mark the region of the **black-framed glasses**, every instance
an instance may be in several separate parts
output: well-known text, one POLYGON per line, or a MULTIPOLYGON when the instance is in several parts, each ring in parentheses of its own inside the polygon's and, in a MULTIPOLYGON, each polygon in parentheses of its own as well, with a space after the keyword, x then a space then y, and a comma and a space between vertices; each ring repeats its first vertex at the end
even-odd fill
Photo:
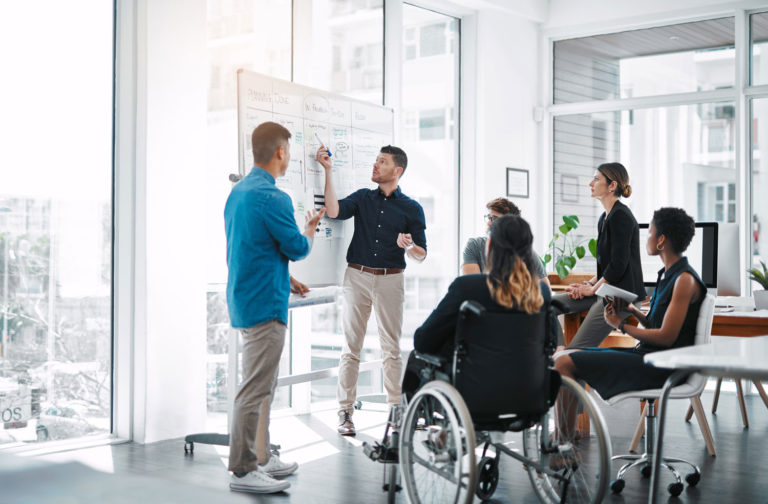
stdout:
POLYGON ((492 214, 487 214, 483 216, 487 222, 492 223, 497 219, 500 217, 492 214))

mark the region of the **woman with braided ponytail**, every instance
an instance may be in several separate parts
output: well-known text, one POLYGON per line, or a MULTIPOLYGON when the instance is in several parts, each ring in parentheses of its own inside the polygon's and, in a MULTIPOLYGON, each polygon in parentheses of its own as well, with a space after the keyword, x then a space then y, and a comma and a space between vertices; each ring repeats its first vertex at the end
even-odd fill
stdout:
MULTIPOLYGON (((618 199, 629 197, 632 193, 626 168, 618 162, 600 164, 590 184, 591 196, 601 202, 604 210, 598 221, 597 258, 597 274, 591 279, 581 284, 571 284, 566 294, 559 294, 553 297, 567 306, 567 313, 575 313, 589 310, 587 316, 567 348, 598 347, 614 328, 605 322, 603 301, 594 294, 603 283, 607 283, 638 295, 636 300, 642 300, 646 298, 640 259, 639 226, 630 209, 618 199)), ((629 313, 620 313, 621 318, 627 317, 629 313)))
MULTIPOLYGON (((506 215, 495 220, 491 229, 488 247, 486 273, 470 274, 457 277, 450 286, 447 293, 427 319, 414 333, 414 347, 416 351, 449 358, 453 351, 453 341, 461 304, 467 300, 473 300, 481 304, 487 311, 494 312, 514 311, 532 314, 544 309, 550 298, 549 290, 536 274, 535 257, 531 248, 533 237, 529 224, 520 216, 506 215)), ((408 361, 402 387, 409 400, 421 384, 419 372, 423 363, 411 356, 408 361)))

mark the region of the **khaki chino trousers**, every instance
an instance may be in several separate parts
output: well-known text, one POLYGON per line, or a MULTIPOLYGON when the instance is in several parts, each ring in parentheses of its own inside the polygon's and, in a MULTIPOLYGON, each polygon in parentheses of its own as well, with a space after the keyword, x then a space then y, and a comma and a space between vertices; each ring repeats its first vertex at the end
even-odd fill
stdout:
POLYGON ((367 325, 372 308, 376 316, 383 362, 384 386, 389 404, 399 404, 401 400, 401 388, 402 360, 400 352, 399 340, 402 331, 404 294, 404 273, 399 273, 384 275, 376 275, 348 267, 345 273, 343 287, 344 310, 343 315, 343 330, 345 341, 340 361, 337 397, 339 404, 339 412, 353 413, 353 405, 357 396, 357 383, 361 353, 367 325))

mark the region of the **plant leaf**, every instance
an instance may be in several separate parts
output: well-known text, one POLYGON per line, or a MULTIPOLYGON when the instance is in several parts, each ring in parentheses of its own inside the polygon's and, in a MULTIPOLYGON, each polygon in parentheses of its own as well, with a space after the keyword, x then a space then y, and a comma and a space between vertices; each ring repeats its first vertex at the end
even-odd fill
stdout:
POLYGON ((575 250, 576 256, 577 254, 578 259, 582 259, 585 256, 586 252, 585 248, 582 246, 577 246, 575 250))
POLYGON ((563 220, 566 225, 568 225, 571 229, 575 229, 577 228, 579 223, 578 221, 578 217, 574 215, 575 216, 563 216, 563 220))
POLYGON ((593 238, 589 240, 588 247, 588 248, 591 254, 594 258, 597 258, 597 240, 593 238))
POLYGON ((544 265, 548 264, 551 260, 552 258, 551 254, 545 254, 542 260, 542 261, 544 265))
POLYGON ((558 229, 564 234, 568 233, 571 229, 571 227, 566 224, 562 224, 564 225, 560 225, 558 229))
POLYGON ((558 261, 555 266, 557 273, 560 278, 565 278, 568 274, 568 269, 563 265, 561 261, 558 261))
POLYGON ((573 268, 576 264, 577 260, 575 257, 571 256, 567 256, 563 258, 563 261, 568 268, 573 268))

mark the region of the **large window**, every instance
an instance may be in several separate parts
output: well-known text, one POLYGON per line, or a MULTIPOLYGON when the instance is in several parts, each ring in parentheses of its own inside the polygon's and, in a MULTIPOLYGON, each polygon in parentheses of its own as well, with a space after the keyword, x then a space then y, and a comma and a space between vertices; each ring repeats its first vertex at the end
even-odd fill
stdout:
POLYGON ((3 175, 0 196, 0 448, 21 443, 69 439, 111 432, 112 403, 112 232, 113 3, 81 0, 73 3, 48 1, 31 3, 21 2, 4 4, 0 18, 0 44, 3 49, 3 91, 0 95, 0 134, 5 140, 0 156, 3 175))
POLYGON ((295 34, 309 46, 311 54, 309 58, 305 60, 311 71, 307 74, 297 74, 297 82, 321 89, 340 93, 356 98, 378 104, 383 104, 384 19, 383 0, 312 0, 311 31, 295 34))
POLYGON ((701 91, 734 86, 734 19, 729 17, 718 19, 587 37, 556 42, 554 46, 554 100, 555 104, 701 91))
MULTIPOLYGON (((570 113, 557 114, 557 105, 553 107, 554 224, 560 223, 563 215, 577 214, 581 218, 580 239, 597 236, 596 222, 603 210, 599 203, 591 199, 588 184, 597 166, 603 162, 618 161, 628 168, 633 193, 628 202, 639 222, 648 222, 654 210, 662 206, 683 206, 696 220, 738 223, 736 196, 738 184, 736 132, 734 18, 719 19, 554 42, 554 103, 569 103, 570 113), (605 111, 596 101, 617 98, 614 110, 605 111), (716 101, 717 94, 728 97, 726 101, 716 101)), ((594 261, 587 260, 578 263, 577 270, 594 270, 594 261)))
MULTIPOLYGON (((257 0, 233 2, 228 0, 208 0, 208 38, 209 66, 207 150, 208 154, 205 233, 208 238, 206 273, 208 286, 207 299, 207 397, 209 429, 223 431, 227 429, 227 412, 231 402, 230 394, 238 380, 229 381, 228 358, 229 344, 233 331, 230 325, 227 311, 225 289, 227 276, 223 216, 223 208, 231 187, 227 175, 238 172, 236 72, 241 68, 258 72, 289 80, 291 75, 291 0, 257 0)), ((278 389, 274 408, 289 406, 289 389, 278 389)), ((280 370, 280 375, 289 374, 289 352, 284 352, 280 370)))
POLYGON ((402 145, 409 157, 409 167, 401 182, 402 191, 420 202, 425 212, 427 226, 428 258, 421 264, 409 263, 406 273, 406 305, 403 338, 408 339, 436 305, 455 276, 458 263, 458 232, 456 224, 458 211, 458 140, 453 123, 458 124, 459 68, 459 21, 452 17, 406 4, 403 8, 402 118, 399 129, 402 145), (418 47, 414 53, 410 48, 415 40, 418 47))
MULTIPOLYGON (((768 149, 768 128, 765 127, 768 122, 768 96, 763 93, 755 96, 751 101, 749 137, 751 157, 750 170, 751 207, 748 211, 748 245, 753 266, 759 265, 760 261, 768 262, 768 202, 768 198, 763 197, 768 191, 768 179, 766 172, 768 155, 762 153, 768 149)), ((752 85, 768 85, 768 13, 754 13, 750 18, 751 59, 749 64, 752 85)), ((748 287, 748 291, 762 288, 754 283, 748 287)))
MULTIPOLYGON (((768 97, 752 100, 752 121, 751 178, 752 211, 750 215, 751 227, 749 234, 749 242, 751 247, 752 263, 757 266, 762 261, 768 263, 768 216, 768 200, 765 196, 768 192, 768 178, 766 174, 766 161, 762 158, 768 158, 768 154, 763 154, 768 148, 768 139, 764 128, 759 128, 761 124, 768 124, 768 97)), ((752 287, 756 289, 762 288, 754 284, 752 287)))
MULTIPOLYGON (((555 222, 561 222, 561 216, 575 214, 580 217, 581 226, 578 230, 580 239, 597 237, 597 219, 604 210, 590 195, 588 185, 598 164, 619 160, 629 171, 632 196, 627 200, 638 222, 649 222, 655 209, 671 205, 684 208, 698 221, 736 222, 735 191, 736 179, 734 140, 732 135, 716 135, 713 141, 712 128, 733 131, 733 119, 718 119, 722 109, 733 110, 733 102, 653 108, 559 116, 554 119, 555 177, 555 222)), ((594 270, 594 261, 586 260, 579 263, 579 270, 594 270)))

